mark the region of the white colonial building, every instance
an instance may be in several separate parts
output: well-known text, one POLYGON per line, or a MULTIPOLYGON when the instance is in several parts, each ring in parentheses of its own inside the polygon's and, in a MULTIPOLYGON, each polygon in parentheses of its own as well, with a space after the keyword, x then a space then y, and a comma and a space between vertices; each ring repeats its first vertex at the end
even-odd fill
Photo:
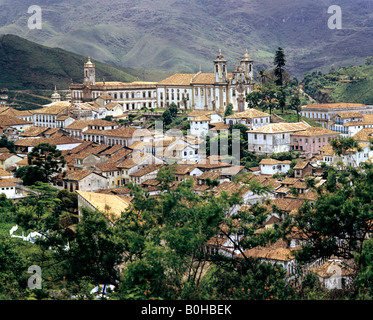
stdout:
POLYGON ((303 131, 310 127, 307 123, 303 122, 296 123, 271 123, 266 125, 259 129, 249 130, 247 131, 248 137, 248 151, 253 152, 259 154, 269 155, 275 153, 286 152, 291 150, 291 134, 299 131, 303 131))
POLYGON ((228 73, 227 63, 220 51, 214 62, 214 73, 204 73, 201 71, 195 74, 176 74, 159 82, 144 82, 136 81, 131 83, 115 82, 96 82, 96 77, 95 66, 88 57, 88 62, 84 64, 84 79, 82 84, 78 84, 70 83, 70 89, 71 99, 73 103, 78 103, 89 102, 95 100, 101 96, 110 96, 112 100, 118 103, 123 103, 124 108, 124 112, 137 109, 146 108, 167 108, 171 103, 175 103, 180 109, 215 110, 223 113, 228 105, 232 104, 234 111, 245 111, 245 96, 253 89, 253 61, 248 53, 245 53, 232 73, 228 73))

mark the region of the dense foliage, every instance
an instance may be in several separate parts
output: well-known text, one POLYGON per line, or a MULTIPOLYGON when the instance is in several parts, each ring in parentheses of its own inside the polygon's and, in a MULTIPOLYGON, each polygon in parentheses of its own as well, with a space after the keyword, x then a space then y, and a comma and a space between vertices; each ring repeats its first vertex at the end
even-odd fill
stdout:
POLYGON ((321 197, 311 206, 307 201, 296 216, 284 214, 282 223, 268 229, 262 229, 269 214, 268 207, 258 204, 236 212, 235 208, 243 203, 240 193, 244 185, 256 194, 265 195, 272 191, 270 186, 263 186, 255 179, 246 174, 234 180, 238 190, 230 194, 223 192, 217 197, 210 193, 195 194, 191 188, 193 180, 187 180, 175 186, 174 166, 170 165, 160 169, 158 178, 162 192, 157 198, 151 196, 137 185, 130 185, 134 199, 133 206, 122 212, 121 218, 114 218, 100 212, 83 209, 77 220, 77 195, 64 190, 59 191, 39 181, 33 188, 37 193, 15 203, 1 195, 0 204, 0 224, 5 230, 1 233, 0 260, 1 271, 0 294, 2 299, 92 299, 98 297, 90 291, 97 285, 114 286, 114 291, 107 294, 111 299, 253 299, 260 300, 313 299, 369 299, 372 293, 371 270, 372 241, 363 241, 371 232, 372 211, 371 205, 373 165, 365 165, 361 171, 351 168, 340 171, 325 166, 324 173, 327 183, 322 187, 315 188, 321 197), (297 284, 289 279, 285 269, 279 265, 265 264, 245 254, 246 250, 270 244, 286 238, 294 226, 308 235, 312 241, 305 244, 297 256, 300 265, 313 259, 335 255, 356 260, 357 278, 353 287, 340 291, 324 289, 314 275, 307 274, 298 279, 297 284), (241 259, 209 250, 206 244, 218 234, 230 240, 241 259), (39 265, 42 270, 42 289, 31 290, 27 286, 29 265, 39 265), (16 224, 27 234, 32 231, 38 231, 41 236, 32 243, 9 237, 9 229, 16 224))

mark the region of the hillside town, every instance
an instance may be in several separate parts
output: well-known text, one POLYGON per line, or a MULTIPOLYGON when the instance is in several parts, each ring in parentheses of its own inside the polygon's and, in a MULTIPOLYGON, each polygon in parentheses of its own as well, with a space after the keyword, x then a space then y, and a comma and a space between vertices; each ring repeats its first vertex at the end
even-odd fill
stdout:
MULTIPOLYGON (((157 178, 160 170, 169 166, 174 168, 175 179, 172 188, 189 179, 193 181, 191 188, 196 195, 211 194, 217 197, 224 193, 239 194, 243 203, 232 205, 226 214, 232 216, 260 203, 270 212, 260 230, 272 229, 287 215, 294 215, 306 201, 312 207, 320 195, 314 189, 328 182, 322 172, 325 165, 341 170, 346 167, 359 169, 362 163, 373 163, 373 152, 370 147, 373 134, 373 105, 346 103, 313 103, 301 107, 301 120, 291 123, 278 116, 249 106, 245 97, 255 90, 252 59, 246 51, 232 73, 227 73, 227 62, 220 50, 213 64, 214 73, 177 74, 158 82, 96 82, 95 67, 89 57, 83 68, 84 79, 81 84, 71 83, 66 100, 62 99, 56 87, 50 103, 36 110, 20 110, 4 104, 0 108, 0 128, 3 138, 14 144, 14 151, 2 146, 0 150, 0 188, 7 198, 18 202, 34 191, 15 173, 21 168, 30 166, 29 155, 40 143, 55 146, 65 161, 59 172, 53 175, 50 185, 58 189, 76 193, 78 197, 79 215, 83 207, 120 217, 122 212, 131 206, 134 198, 130 185, 140 186, 151 197, 157 197, 165 191, 157 178), (247 144, 244 151, 255 155, 259 161, 251 167, 243 162, 206 147, 206 136, 211 140, 230 135, 236 125, 244 128, 247 144), (172 105, 177 105, 177 115, 187 118, 186 124, 165 131, 161 109, 167 109, 172 105), (331 142, 342 137, 357 140, 357 146, 338 152, 331 142), (255 180, 268 189, 265 193, 254 192, 248 185, 255 180), (277 156, 286 154, 295 156, 284 160, 277 156), (231 115, 226 113, 228 107, 232 108, 231 115), (312 120, 313 126, 305 118, 312 120)), ((243 255, 281 266, 288 272, 288 281, 296 279, 297 263, 292 253, 308 240, 305 235, 295 230, 289 235, 288 242, 280 240, 269 246, 259 246, 242 251, 237 243, 222 233, 211 237, 207 243, 209 251, 242 260, 243 255)), ((344 285, 352 281, 354 271, 350 261, 336 256, 329 259, 316 259, 306 265, 307 272, 314 272, 326 288, 334 289, 338 280, 325 270, 338 267, 344 285)), ((240 144, 236 150, 242 152, 240 144)))

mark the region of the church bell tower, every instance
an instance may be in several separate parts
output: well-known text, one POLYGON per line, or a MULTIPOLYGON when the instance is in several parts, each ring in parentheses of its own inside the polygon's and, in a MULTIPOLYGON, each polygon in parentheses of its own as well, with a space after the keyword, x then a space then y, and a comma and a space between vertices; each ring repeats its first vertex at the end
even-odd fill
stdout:
POLYGON ((87 85, 95 85, 95 64, 92 63, 90 59, 90 57, 88 57, 88 61, 84 64, 84 84, 87 85))
POLYGON ((227 73, 228 75, 227 68, 227 60, 225 60, 223 55, 222 54, 220 49, 219 52, 219 53, 214 61, 214 69, 215 79, 215 83, 226 83, 227 79, 227 73))

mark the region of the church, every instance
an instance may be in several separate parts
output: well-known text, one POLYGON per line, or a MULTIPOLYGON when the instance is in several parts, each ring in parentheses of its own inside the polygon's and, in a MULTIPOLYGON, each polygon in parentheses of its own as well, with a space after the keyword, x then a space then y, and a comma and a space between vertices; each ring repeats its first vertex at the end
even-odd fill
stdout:
POLYGON ((150 109, 155 108, 166 108, 173 102, 182 110, 210 110, 223 113, 230 103, 233 107, 233 111, 241 112, 247 109, 245 101, 246 95, 253 90, 254 83, 253 78, 253 61, 246 50, 242 58, 235 67, 233 73, 228 73, 227 62, 220 50, 217 56, 213 63, 213 73, 205 73, 201 71, 194 74, 175 74, 159 82, 149 82, 137 81, 129 83, 119 82, 96 82, 95 64, 90 61, 90 57, 84 65, 84 79, 82 84, 70 83, 70 93, 72 103, 78 103, 94 101, 101 96, 110 96, 113 101, 123 104, 124 112, 144 108, 150 109))

